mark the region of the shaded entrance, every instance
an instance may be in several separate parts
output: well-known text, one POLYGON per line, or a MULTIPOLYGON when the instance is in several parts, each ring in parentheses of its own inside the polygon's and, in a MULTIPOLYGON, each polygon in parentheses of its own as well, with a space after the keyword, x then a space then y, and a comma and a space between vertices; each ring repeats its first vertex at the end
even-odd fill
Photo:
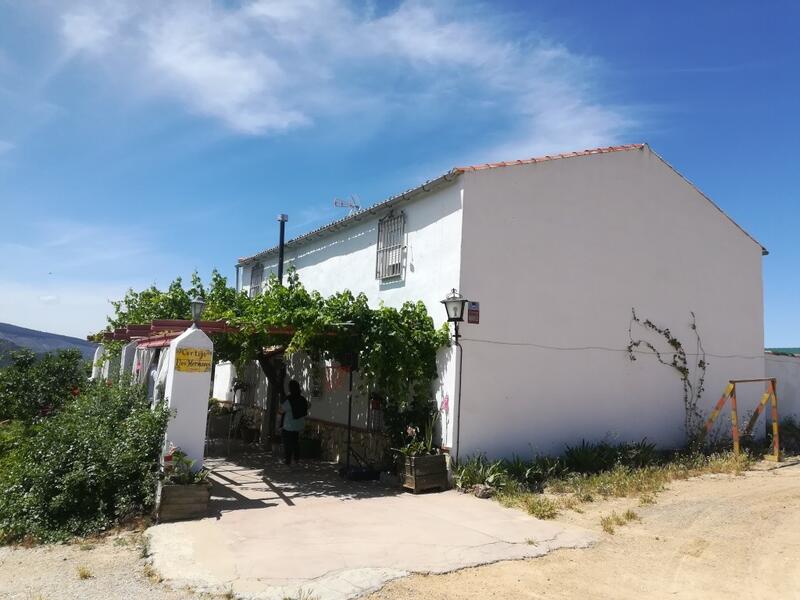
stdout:
POLYGON ((213 485, 208 516, 224 519, 226 514, 233 511, 270 508, 290 508, 321 500, 355 500, 393 496, 404 493, 400 487, 387 485, 377 481, 351 481, 341 478, 338 471, 340 464, 320 460, 304 461, 292 467, 286 467, 280 459, 265 451, 245 451, 240 454, 223 457, 206 456, 205 465, 212 470, 209 479, 213 485))

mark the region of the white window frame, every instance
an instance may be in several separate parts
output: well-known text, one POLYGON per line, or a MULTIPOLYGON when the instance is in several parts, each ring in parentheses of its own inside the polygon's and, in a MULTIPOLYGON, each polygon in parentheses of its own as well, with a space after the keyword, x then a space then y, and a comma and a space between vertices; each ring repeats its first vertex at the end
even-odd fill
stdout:
POLYGON ((401 210, 399 213, 391 212, 378 221, 376 252, 376 266, 375 273, 376 279, 381 281, 401 279, 403 275, 403 268, 405 244, 405 214, 401 210))

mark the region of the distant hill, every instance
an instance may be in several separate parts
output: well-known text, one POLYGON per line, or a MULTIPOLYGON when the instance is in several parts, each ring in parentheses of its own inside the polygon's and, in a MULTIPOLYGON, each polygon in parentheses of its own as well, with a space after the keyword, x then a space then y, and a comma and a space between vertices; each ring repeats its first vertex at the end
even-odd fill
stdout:
POLYGON ((54 351, 60 349, 78 349, 87 360, 92 360, 97 345, 82 339, 30 329, 0 322, 0 366, 8 361, 4 360, 9 352, 26 348, 38 354, 54 351))

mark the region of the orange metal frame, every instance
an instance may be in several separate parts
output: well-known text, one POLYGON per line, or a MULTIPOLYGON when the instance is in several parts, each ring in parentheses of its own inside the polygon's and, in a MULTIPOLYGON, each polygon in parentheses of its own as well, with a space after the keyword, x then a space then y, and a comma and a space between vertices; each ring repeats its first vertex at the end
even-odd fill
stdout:
POLYGON ((779 434, 779 420, 778 413, 777 384, 776 378, 761 378, 757 379, 750 379, 730 380, 722 396, 712 411, 705 425, 706 435, 710 432, 716 419, 723 408, 727 400, 730 399, 731 405, 731 430, 734 453, 738 456, 740 452, 740 435, 737 411, 736 386, 742 383, 767 383, 767 388, 746 427, 742 435, 750 435, 760 415, 765 409, 767 402, 771 404, 772 431, 773 435, 772 445, 773 453, 764 457, 779 462, 781 461, 779 434))

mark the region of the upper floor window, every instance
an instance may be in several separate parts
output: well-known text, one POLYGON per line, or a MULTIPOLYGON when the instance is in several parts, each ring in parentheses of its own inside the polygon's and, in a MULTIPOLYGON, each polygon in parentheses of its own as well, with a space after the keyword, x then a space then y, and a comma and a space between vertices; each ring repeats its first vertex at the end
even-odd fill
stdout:
POLYGON ((261 288, 263 277, 263 265, 259 263, 251 267, 250 276, 249 296, 254 297, 260 294, 262 290, 261 288))
POLYGON ((404 246, 404 213, 401 212, 397 214, 391 213, 378 221, 378 233, 376 267, 376 278, 381 280, 400 277, 402 273, 403 252, 404 246))

